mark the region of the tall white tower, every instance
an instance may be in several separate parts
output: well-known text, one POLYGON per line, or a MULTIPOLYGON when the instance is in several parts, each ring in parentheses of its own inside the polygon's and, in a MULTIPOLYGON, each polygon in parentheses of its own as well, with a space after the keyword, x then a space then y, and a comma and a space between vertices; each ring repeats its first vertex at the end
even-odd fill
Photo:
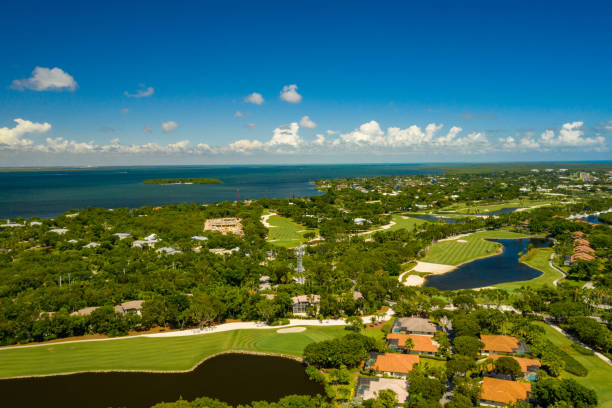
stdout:
POLYGON ((305 252, 303 246, 302 246, 295 248, 295 252, 297 259, 297 265, 295 269, 295 273, 296 272, 298 276, 294 278, 294 281, 299 284, 304 284, 305 282, 305 278, 303 275, 305 271, 304 267, 303 266, 302 259, 305 252))

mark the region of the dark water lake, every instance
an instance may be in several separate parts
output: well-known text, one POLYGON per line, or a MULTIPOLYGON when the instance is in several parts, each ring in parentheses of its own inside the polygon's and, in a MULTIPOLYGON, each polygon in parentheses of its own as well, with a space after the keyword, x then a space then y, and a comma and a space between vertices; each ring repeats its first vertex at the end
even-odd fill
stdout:
POLYGON ((218 399, 234 405, 263 400, 274 401, 291 394, 310 395, 325 394, 322 385, 309 380, 306 375, 302 364, 294 360, 278 357, 237 354, 225 354, 205 361, 192 372, 175 374, 133 373, 92 373, 8 380, 0 380, 1 407, 82 408, 105 408, 109 407, 144 408, 163 401, 175 401, 181 398, 191 400, 204 396, 218 399))
POLYGON ((425 286, 434 287, 441 290, 448 290, 469 289, 483 287, 506 282, 529 280, 540 276, 542 272, 519 262, 519 258, 527 251, 530 244, 537 248, 551 247, 552 243, 549 239, 526 238, 524 239, 491 239, 490 241, 497 242, 503 245, 503 252, 493 256, 476 260, 462 265, 456 269, 446 274, 431 276, 426 279, 425 286))
POLYGON ((610 225, 608 224, 602 220, 600 220, 598 215, 587 215, 589 216, 578 218, 581 220, 591 223, 595 224, 599 224, 610 225))
POLYGON ((0 218, 15 217, 55 217, 70 209, 91 207, 112 208, 128 207, 133 208, 148 205, 160 205, 190 202, 205 203, 236 199, 239 188, 241 199, 280 198, 307 196, 320 194, 311 182, 321 178, 385 176, 416 174, 434 174, 440 172, 428 165, 406 164, 359 165, 248 166, 173 166, 151 167, 114 167, 77 170, 28 171, 18 172, 0 172, 0 218), (143 184, 144 179, 161 178, 185 178, 190 177, 220 178, 223 184, 197 185, 169 185, 143 184))
POLYGON ((428 221, 441 221, 449 223, 456 223, 458 219, 447 217, 437 216, 430 214, 410 214, 409 217, 420 219, 428 221))

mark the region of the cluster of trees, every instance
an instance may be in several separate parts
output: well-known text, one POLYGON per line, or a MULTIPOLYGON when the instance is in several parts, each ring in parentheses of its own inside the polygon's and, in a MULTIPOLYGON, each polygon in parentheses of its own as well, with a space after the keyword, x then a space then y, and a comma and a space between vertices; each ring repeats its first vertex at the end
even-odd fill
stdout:
MULTIPOLYGON (((333 406, 330 402, 326 401, 322 396, 312 396, 291 395, 283 398, 277 402, 257 401, 247 404, 235 406, 237 408, 332 408, 333 406)), ((175 402, 163 402, 155 405, 151 408, 233 408, 233 406, 224 402, 206 397, 201 397, 190 402, 182 399, 175 402)))
POLYGON ((351 333, 339 338, 308 344, 303 352, 304 358, 307 362, 316 366, 330 368, 338 368, 342 366, 350 367, 354 367, 368 358, 368 353, 375 350, 377 347, 376 340, 371 337, 362 335, 358 333, 351 333))

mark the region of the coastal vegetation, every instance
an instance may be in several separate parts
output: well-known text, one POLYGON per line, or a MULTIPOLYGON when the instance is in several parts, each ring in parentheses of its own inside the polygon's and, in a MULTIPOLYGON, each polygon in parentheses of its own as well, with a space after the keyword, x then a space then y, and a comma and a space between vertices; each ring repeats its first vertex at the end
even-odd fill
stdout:
MULTIPOLYGON (((427 356, 409 373, 410 407, 435 406, 453 383, 449 408, 473 406, 479 402, 480 384, 491 366, 502 374, 517 378, 516 365, 506 360, 496 363, 482 355, 482 335, 512 335, 530 347, 529 356, 541 362, 541 369, 533 379, 534 398, 524 404, 547 405, 549 390, 574 390, 578 400, 563 399, 578 407, 610 406, 612 399, 601 379, 610 376, 610 367, 599 356, 612 354, 612 335, 609 329, 612 280, 612 228, 576 220, 571 215, 603 211, 611 206, 604 170, 597 170, 597 181, 585 189, 577 189, 561 170, 537 171, 526 170, 324 180, 316 181, 322 195, 287 199, 263 199, 202 205, 186 204, 130 209, 73 209, 54 219, 10 219, 0 230, 0 344, 6 346, 68 338, 76 340, 0 350, 0 378, 96 370, 186 371, 207 357, 230 350, 272 353, 305 358, 323 374, 328 402, 342 405, 353 398, 358 376, 372 377, 369 352, 391 352, 385 339, 392 322, 379 322, 383 316, 420 317, 436 324, 438 350, 427 356), (535 279, 501 284, 481 290, 440 291, 434 287, 406 286, 399 276, 419 261, 453 266, 498 253, 501 245, 490 240, 546 236, 553 248, 526 248, 520 261, 544 273, 535 279), (273 325, 297 318, 345 318, 348 326, 308 326, 301 332, 277 332, 276 328, 248 329, 215 332, 216 325, 237 320, 273 325), (419 220, 408 215, 416 212, 438 214, 450 208, 513 208, 516 203, 531 204, 530 210, 501 212, 487 217, 453 215, 453 222, 419 220), (201 334, 170 337, 109 337, 141 334, 149 331, 192 330, 201 334), (584 353, 550 325, 558 326, 587 346, 584 353), (303 270, 297 270, 296 245, 304 245, 303 270), (565 269, 567 278, 548 264, 552 254, 556 265, 565 269), (238 231, 224 228, 227 219, 242 226, 238 231), (93 334, 104 341, 77 341, 93 334), (204 228, 212 224, 219 226, 214 230, 204 228)), ((383 393, 363 406, 395 405, 397 395, 383 393)), ((407 349, 417 344, 406 342, 407 349)))
POLYGON ((221 184, 222 182, 221 180, 213 178, 160 178, 156 179, 147 179, 142 182, 145 184, 221 184))

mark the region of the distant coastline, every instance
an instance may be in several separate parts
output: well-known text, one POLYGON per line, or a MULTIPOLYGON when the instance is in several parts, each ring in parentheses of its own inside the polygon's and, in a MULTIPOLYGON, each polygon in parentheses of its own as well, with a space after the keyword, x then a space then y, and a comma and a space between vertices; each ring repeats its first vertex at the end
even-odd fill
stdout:
POLYGON ((145 184, 221 184, 222 182, 221 180, 213 178, 162 178, 158 179, 147 179, 142 182, 145 184))

